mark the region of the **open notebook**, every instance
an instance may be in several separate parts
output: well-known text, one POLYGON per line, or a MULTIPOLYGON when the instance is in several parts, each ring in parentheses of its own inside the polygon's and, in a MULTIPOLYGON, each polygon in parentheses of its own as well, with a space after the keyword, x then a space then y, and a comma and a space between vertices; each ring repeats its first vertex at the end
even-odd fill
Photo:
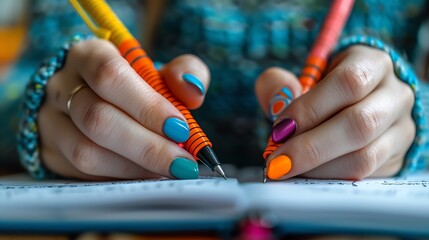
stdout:
POLYGON ((402 235, 429 236, 429 175, 422 175, 411 178, 372 179, 361 181, 291 179, 283 182, 271 182, 263 184, 258 182, 240 183, 235 179, 225 180, 217 178, 206 178, 195 180, 173 180, 100 182, 96 183, 59 181, 39 182, 12 177, 0 179, 0 231, 55 231, 59 232, 88 231, 152 231, 203 230, 230 230, 250 213, 255 214, 269 221, 278 231, 288 233, 328 233, 337 232, 395 234, 402 235))

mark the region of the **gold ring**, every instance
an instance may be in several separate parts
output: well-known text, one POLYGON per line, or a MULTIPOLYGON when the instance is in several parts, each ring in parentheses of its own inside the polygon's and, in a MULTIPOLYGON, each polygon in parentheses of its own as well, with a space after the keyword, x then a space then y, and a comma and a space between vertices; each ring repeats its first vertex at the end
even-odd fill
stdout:
POLYGON ((85 83, 83 83, 79 85, 74 88, 69 95, 66 106, 67 112, 69 116, 70 114, 71 103, 75 95, 81 90, 89 86, 85 83))

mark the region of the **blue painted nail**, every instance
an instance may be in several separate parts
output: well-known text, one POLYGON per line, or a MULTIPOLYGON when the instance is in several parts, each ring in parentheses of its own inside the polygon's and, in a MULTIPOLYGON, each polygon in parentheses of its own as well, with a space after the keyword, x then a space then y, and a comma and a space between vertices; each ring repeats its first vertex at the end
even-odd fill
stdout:
POLYGON ((158 71, 162 69, 164 65, 163 63, 156 61, 154 62, 154 66, 158 71))
POLYGON ((201 92, 202 96, 205 92, 204 86, 200 80, 195 76, 194 75, 189 73, 186 73, 182 75, 182 78, 187 82, 193 85, 198 88, 198 90, 201 92))
POLYGON ((190 132, 188 125, 185 121, 181 121, 183 120, 177 118, 171 117, 166 120, 164 124, 163 130, 164 134, 172 140, 179 143, 184 142, 189 138, 190 132))
POLYGON ((272 98, 270 102, 268 112, 269 118, 273 123, 279 115, 285 110, 292 100, 293 97, 291 92, 288 87, 284 87, 272 98))
POLYGON ((175 158, 170 166, 170 174, 176 178, 179 179, 197 179, 199 175, 199 171, 197 163, 191 160, 184 158, 175 158))

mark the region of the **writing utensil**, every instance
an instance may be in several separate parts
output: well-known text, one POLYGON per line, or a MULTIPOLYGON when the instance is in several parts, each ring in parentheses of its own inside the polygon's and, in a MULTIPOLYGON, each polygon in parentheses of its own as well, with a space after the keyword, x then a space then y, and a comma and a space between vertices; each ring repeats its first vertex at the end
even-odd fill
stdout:
MULTIPOLYGON (((306 62, 299 77, 299 80, 304 93, 310 90, 321 78, 326 68, 329 55, 337 42, 338 39, 353 7, 354 0, 334 0, 329 10, 319 33, 309 54, 306 59, 306 62)), ((278 148, 282 144, 275 143, 271 134, 266 148, 263 154, 264 159, 267 160, 270 154, 278 148)), ((265 163, 264 172, 264 177, 263 182, 266 182, 267 178, 266 167, 265 163)))
POLYGON ((184 148, 193 155, 193 157, 199 160, 212 170, 221 176, 226 179, 223 169, 212 148, 212 144, 191 114, 189 110, 173 95, 157 70, 156 70, 152 61, 136 39, 132 35, 115 14, 108 4, 103 0, 70 0, 70 2, 89 27, 98 37, 110 40, 119 50, 122 56, 128 61, 131 66, 150 86, 173 104, 183 115, 186 119, 190 130, 190 137, 184 144, 184 148))

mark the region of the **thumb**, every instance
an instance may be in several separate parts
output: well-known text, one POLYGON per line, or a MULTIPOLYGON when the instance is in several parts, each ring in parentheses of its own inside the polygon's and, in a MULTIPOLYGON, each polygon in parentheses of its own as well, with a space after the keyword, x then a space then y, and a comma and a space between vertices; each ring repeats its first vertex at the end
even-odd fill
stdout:
POLYGON ((203 102, 210 83, 210 75, 209 70, 205 63, 199 58, 193 55, 187 54, 186 55, 182 55, 174 59, 160 70, 160 73, 164 78, 168 86, 172 92, 183 104, 190 109, 195 109, 201 106, 203 102))
POLYGON ((261 107, 266 115, 272 122, 285 110, 292 100, 296 98, 301 95, 302 89, 297 77, 292 73, 288 71, 277 67, 273 67, 268 69, 261 74, 257 80, 255 84, 255 90, 258 101, 261 107))

